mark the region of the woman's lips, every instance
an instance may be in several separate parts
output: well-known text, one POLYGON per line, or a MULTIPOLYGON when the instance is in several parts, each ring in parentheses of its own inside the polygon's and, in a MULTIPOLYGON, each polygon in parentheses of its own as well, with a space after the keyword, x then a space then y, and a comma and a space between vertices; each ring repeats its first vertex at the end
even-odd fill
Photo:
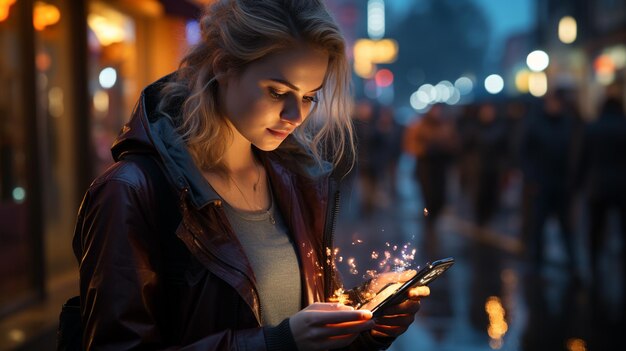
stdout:
POLYGON ((269 129, 270 128, 266 129, 273 135, 278 138, 283 139, 285 139, 290 133, 290 131, 279 130, 269 129))

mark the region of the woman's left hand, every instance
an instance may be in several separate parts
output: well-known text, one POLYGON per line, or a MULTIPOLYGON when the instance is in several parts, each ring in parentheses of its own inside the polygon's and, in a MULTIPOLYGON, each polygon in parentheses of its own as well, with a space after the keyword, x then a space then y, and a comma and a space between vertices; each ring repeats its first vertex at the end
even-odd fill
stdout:
POLYGON ((382 312, 381 316, 375 318, 376 325, 374 327, 371 331, 372 336, 379 337, 397 337, 404 333, 413 322, 415 318, 415 314, 420 310, 420 299, 429 295, 431 290, 426 286, 419 286, 409 290, 408 299, 399 304, 391 306, 381 311, 382 312))

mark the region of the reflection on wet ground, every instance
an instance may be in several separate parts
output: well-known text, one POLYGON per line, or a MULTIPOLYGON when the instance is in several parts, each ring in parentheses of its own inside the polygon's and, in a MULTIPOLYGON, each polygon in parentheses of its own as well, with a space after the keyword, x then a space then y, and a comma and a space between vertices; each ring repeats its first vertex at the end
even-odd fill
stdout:
POLYGON ((620 265, 623 244, 616 234, 612 236, 605 250, 602 281, 592 288, 587 245, 582 229, 586 226, 584 212, 577 210, 578 232, 574 233, 578 252, 576 274, 570 274, 567 257, 556 222, 549 222, 546 228, 545 264, 535 269, 525 258, 526 241, 521 237, 519 207, 501 208, 487 228, 478 228, 471 221, 467 203, 452 176, 446 209, 438 222, 435 233, 428 235, 422 230, 424 215, 419 189, 413 181, 411 160, 402 158, 398 170, 398 192, 381 191, 376 209, 370 213, 360 211, 358 182, 345 191, 335 240, 342 262, 336 262, 347 287, 353 287, 368 278, 366 270, 377 269, 380 259, 372 259, 372 252, 393 251, 393 246, 403 247, 408 244, 416 249, 414 264, 418 265, 433 259, 453 256, 457 261, 453 268, 431 284, 431 296, 423 301, 421 310, 411 328, 392 345, 391 351, 418 350, 460 351, 485 350, 621 350, 619 334, 624 332, 623 269, 620 265), (351 266, 346 263, 351 258, 351 266))

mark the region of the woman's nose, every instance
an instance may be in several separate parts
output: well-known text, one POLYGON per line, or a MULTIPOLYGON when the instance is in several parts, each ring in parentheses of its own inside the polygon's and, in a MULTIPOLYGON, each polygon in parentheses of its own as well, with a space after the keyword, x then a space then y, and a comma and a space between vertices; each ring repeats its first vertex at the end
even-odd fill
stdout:
POLYGON ((285 103, 281 112, 280 118, 285 121, 293 125, 298 126, 302 123, 304 119, 304 115, 301 104, 294 98, 289 98, 291 99, 286 99, 285 103))

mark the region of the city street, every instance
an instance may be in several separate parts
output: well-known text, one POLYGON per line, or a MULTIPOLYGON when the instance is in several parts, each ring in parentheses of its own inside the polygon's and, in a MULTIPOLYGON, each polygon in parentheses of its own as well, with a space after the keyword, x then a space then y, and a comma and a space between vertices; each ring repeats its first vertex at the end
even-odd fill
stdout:
MULTIPOLYGON (((456 177, 452 174, 449 181, 448 203, 437 225, 436 235, 427 238, 422 229, 424 213, 419 190, 412 177, 413 161, 404 155, 400 160, 397 175, 397 193, 395 199, 391 199, 390 192, 380 191, 378 205, 370 214, 359 213, 359 194, 358 185, 344 192, 344 202, 335 241, 339 250, 338 256, 342 260, 337 264, 344 277, 346 287, 357 285, 366 278, 361 274, 369 269, 377 269, 369 253, 385 247, 393 254, 393 245, 402 246, 408 244, 416 249, 414 264, 418 265, 429 260, 451 256, 456 259, 456 264, 446 273, 431 284, 431 296, 423 300, 421 309, 414 325, 389 348, 394 351, 423 350, 451 351, 456 350, 587 350, 592 329, 588 288, 589 280, 588 259, 580 230, 575 235, 579 255, 577 264, 580 274, 579 281, 571 279, 566 268, 568 259, 563 248, 556 222, 549 222, 546 229, 546 265, 542 268, 540 277, 531 278, 531 267, 524 257, 525 243, 520 234, 521 221, 519 209, 502 207, 486 229, 479 229, 472 223, 467 202, 457 185, 456 177), (353 257, 356 264, 351 266, 346 263, 346 257, 353 257)), ((621 292, 618 279, 607 279, 606 300, 619 309, 621 292)), ((614 237, 607 248, 607 264, 619 258, 619 241, 614 237)), ((520 184, 514 184, 512 197, 519 198, 520 184)))

